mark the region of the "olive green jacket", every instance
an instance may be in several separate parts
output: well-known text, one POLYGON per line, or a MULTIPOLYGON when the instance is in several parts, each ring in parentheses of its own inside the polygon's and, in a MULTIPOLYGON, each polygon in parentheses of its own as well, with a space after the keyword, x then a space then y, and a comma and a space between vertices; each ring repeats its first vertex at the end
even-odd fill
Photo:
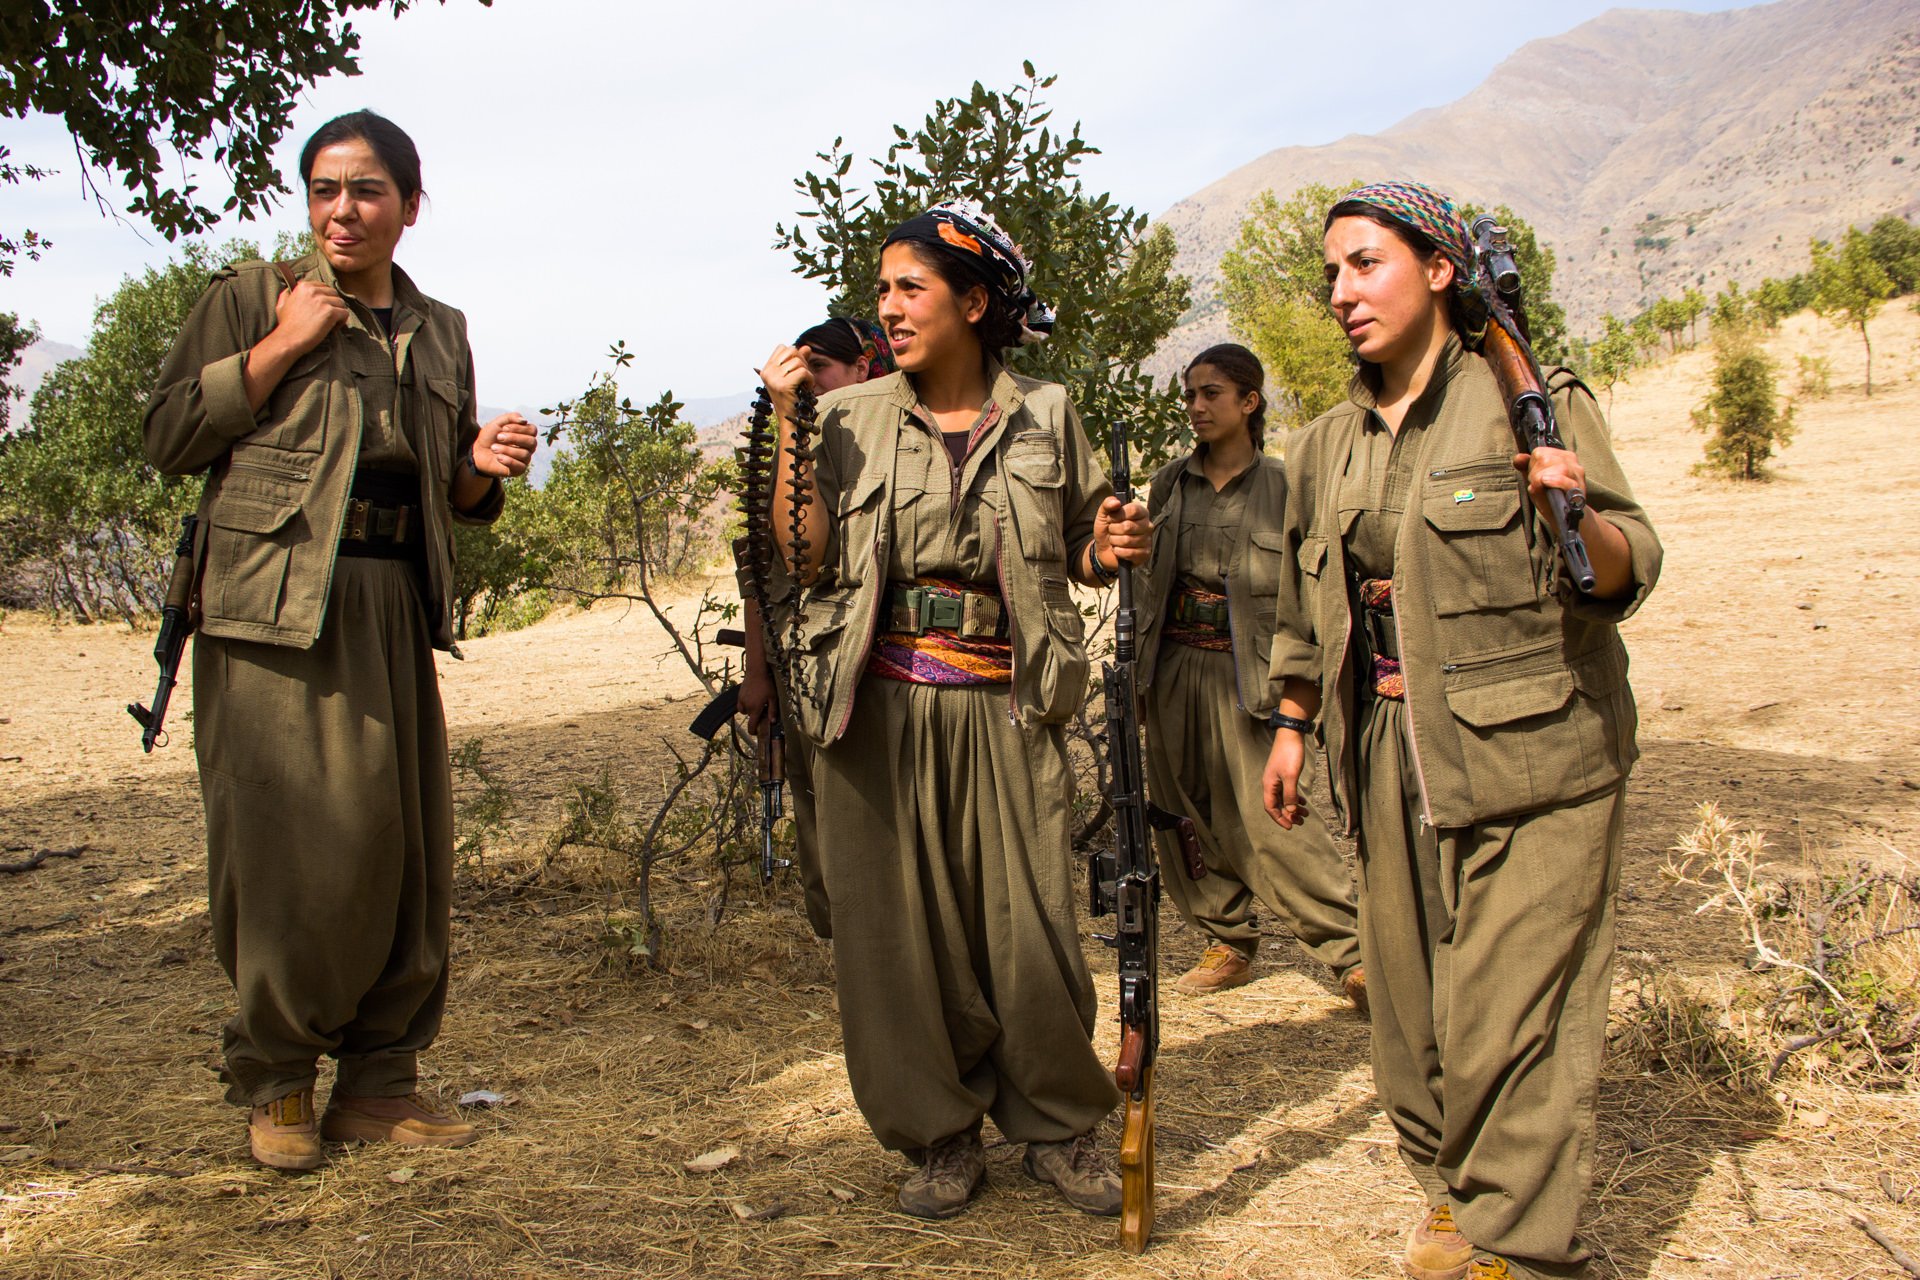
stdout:
MULTIPOLYGON (((1095 512, 1112 488, 1094 458, 1075 411, 1061 386, 1015 375, 996 366, 990 369, 991 400, 1000 407, 1000 418, 974 448, 994 451, 996 465, 982 483, 996 487, 999 583, 1010 624, 1013 672, 1008 714, 1024 726, 1067 721, 1083 705, 1089 690, 1083 618, 1072 596, 1068 564, 1077 562, 1092 536, 1095 512)), ((830 392, 819 403, 815 469, 821 503, 829 514, 826 557, 820 576, 805 592, 800 651, 793 655, 803 728, 816 743, 830 745, 844 733, 880 618, 888 571, 898 442, 917 401, 907 376, 898 373, 830 392)))
MULTIPOLYGON (((1663 548, 1612 452, 1604 418, 1584 385, 1562 369, 1549 384, 1562 434, 1585 468, 1588 506, 1626 535, 1631 558, 1633 589, 1614 601, 1585 598, 1572 587, 1552 528, 1538 516, 1511 461, 1517 448, 1497 385, 1486 362, 1454 341, 1406 422, 1428 419, 1398 539, 1393 587, 1411 744, 1427 822, 1449 828, 1554 806, 1619 784, 1636 758, 1636 714, 1617 624, 1635 611, 1658 580, 1663 548)), ((1271 675, 1315 682, 1323 692, 1321 725, 1336 809, 1351 828, 1357 767, 1349 730, 1356 705, 1351 612, 1343 539, 1365 504, 1367 476, 1349 474, 1353 445, 1375 402, 1357 379, 1350 399, 1292 435, 1286 453, 1293 494, 1284 525, 1288 567, 1281 577, 1271 675)))
MULTIPOLYGON (((1270 652, 1275 629, 1275 602, 1283 560, 1283 522, 1289 494, 1285 466, 1279 458, 1257 455, 1247 479, 1245 518, 1227 571, 1225 589, 1235 671, 1237 703, 1252 716, 1263 719, 1277 707, 1282 686, 1270 677, 1270 652)), ((1199 451, 1165 464, 1154 476, 1149 488, 1149 509, 1153 525, 1151 562, 1138 602, 1143 614, 1137 683, 1143 689, 1150 687, 1157 665, 1163 630, 1178 573, 1178 548, 1183 504, 1181 474, 1199 466, 1199 451)))
MULTIPOLYGON (((201 627, 208 635, 310 649, 321 631, 336 552, 362 440, 360 379, 397 376, 395 410, 418 455, 426 532, 428 615, 435 647, 452 647, 453 520, 485 524, 498 516, 505 496, 498 483, 478 508, 461 513, 450 506, 453 466, 478 437, 471 357, 462 313, 422 295, 400 269, 394 268, 394 337, 391 351, 368 310, 349 298, 352 317, 294 364, 257 415, 249 407, 243 377, 247 352, 273 329, 283 281, 273 264, 249 260, 216 272, 173 344, 146 410, 143 439, 148 459, 164 474, 209 473, 199 511, 202 534, 201 627)), ((337 284, 324 257, 313 253, 290 265, 297 278, 337 284)))

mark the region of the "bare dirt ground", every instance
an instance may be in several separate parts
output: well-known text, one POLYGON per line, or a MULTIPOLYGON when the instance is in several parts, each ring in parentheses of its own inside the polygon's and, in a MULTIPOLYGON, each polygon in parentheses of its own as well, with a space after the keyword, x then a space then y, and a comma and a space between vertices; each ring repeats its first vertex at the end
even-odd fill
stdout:
MULTIPOLYGON (((931 1225, 898 1214, 892 1196, 907 1166, 872 1143, 845 1085, 828 954, 799 919, 797 885, 738 890, 723 924, 707 924, 715 884, 704 867, 664 872, 667 969, 638 969, 603 939, 623 900, 621 867, 571 852, 544 866, 537 854, 572 787, 607 773, 639 806, 660 793, 697 693, 640 612, 600 609, 466 645, 467 661, 440 664, 455 742, 476 736, 518 805, 506 841, 461 875, 451 1012, 426 1070, 443 1095, 490 1088, 507 1101, 476 1116, 486 1140, 461 1152, 342 1151, 316 1175, 284 1176, 253 1166, 212 1072, 230 996, 210 953, 187 687, 177 692, 175 745, 143 758, 121 704, 152 689, 151 633, 0 620, 0 862, 78 848, 0 883, 0 1275, 25 1277, 906 1276, 1393 1277, 1402 1233, 1420 1209, 1372 1093, 1365 1030, 1283 935, 1271 941, 1259 982, 1205 1002, 1169 998, 1160 1075, 1160 1221, 1152 1249, 1137 1260, 1116 1252, 1111 1223, 1078 1216, 1020 1173, 1016 1148, 989 1145, 990 1187, 963 1218, 931 1225), (718 1173, 688 1173, 684 1162, 728 1144, 740 1155, 718 1173)), ((1686 419, 1711 369, 1705 351, 1681 354, 1617 390, 1616 444, 1668 546, 1662 586, 1627 630, 1646 752, 1635 776, 1621 908, 1621 1009, 1648 974, 1683 974, 1706 990, 1741 982, 1742 943, 1732 926, 1657 872, 1703 800, 1766 834, 1781 861, 1833 855, 1896 859, 1920 849, 1920 666, 1912 636, 1920 617, 1920 319, 1901 307, 1875 323, 1875 396, 1863 397, 1860 341, 1804 316, 1789 322, 1773 349, 1831 358, 1836 393, 1806 405, 1773 484, 1750 486, 1690 474, 1702 445, 1686 419)), ((1920 1096, 1786 1082, 1746 1094, 1616 1052, 1603 1081, 1601 1145, 1590 1228, 1600 1277, 1868 1277, 1902 1273, 1847 1217, 1864 1211, 1892 1241, 1920 1254, 1920 1096)), ((1101 1053, 1113 1054, 1110 954, 1089 939, 1102 990, 1101 1053)), ((1201 947, 1169 911, 1164 964, 1177 973, 1201 947)))

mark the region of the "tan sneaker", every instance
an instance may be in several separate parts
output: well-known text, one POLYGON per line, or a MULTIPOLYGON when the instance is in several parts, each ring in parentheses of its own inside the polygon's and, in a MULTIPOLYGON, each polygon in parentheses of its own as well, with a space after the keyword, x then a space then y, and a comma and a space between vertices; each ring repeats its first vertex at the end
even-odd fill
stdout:
POLYGON ((1370 1016, 1370 1005, 1364 968, 1356 964, 1339 980, 1342 993, 1356 1011, 1365 1016, 1370 1016))
POLYGON ((453 1116, 433 1110, 418 1093, 397 1097, 355 1097, 333 1094, 320 1127, 321 1136, 332 1142, 390 1142, 423 1147, 459 1147, 472 1143, 479 1135, 475 1127, 453 1116))
POLYGON ((314 1169, 324 1162, 325 1154, 318 1135, 313 1106, 313 1086, 309 1086, 251 1109, 248 1126, 251 1155, 258 1162, 272 1168, 301 1171, 314 1169))
POLYGON ((1186 994, 1208 994, 1252 982, 1251 962, 1234 948, 1222 943, 1214 943, 1205 950, 1197 964, 1177 981, 1176 988, 1186 994))
POLYGON ((1422 1221, 1410 1231, 1402 1264, 1403 1270, 1410 1280, 1465 1280, 1474 1252, 1473 1246, 1453 1222, 1449 1206, 1442 1205, 1429 1209, 1422 1221))
POLYGON ((963 1211, 985 1179, 984 1152, 978 1130, 971 1129, 938 1142, 920 1152, 920 1167, 902 1183, 897 1199, 901 1208, 912 1216, 936 1220, 954 1217, 963 1211))
POLYGON ((1089 1132, 1064 1142, 1036 1142, 1028 1144, 1023 1160, 1024 1171, 1035 1180, 1053 1185, 1072 1206, 1086 1213, 1102 1216, 1118 1216, 1122 1202, 1121 1179, 1098 1150, 1093 1132, 1089 1132))
POLYGON ((1468 1280, 1512 1280, 1513 1273, 1507 1260, 1494 1255, 1482 1254, 1473 1257, 1467 1272, 1468 1280))

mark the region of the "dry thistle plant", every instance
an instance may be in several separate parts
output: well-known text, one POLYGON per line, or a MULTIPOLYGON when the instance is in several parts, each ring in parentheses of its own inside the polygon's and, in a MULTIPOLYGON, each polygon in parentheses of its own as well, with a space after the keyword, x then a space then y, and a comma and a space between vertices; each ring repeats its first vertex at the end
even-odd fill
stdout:
POLYGON ((1760 833, 1741 829, 1711 802, 1700 805, 1697 825, 1677 842, 1662 874, 1708 894, 1695 913, 1723 911, 1735 916, 1749 949, 1748 967, 1761 979, 1742 1020, 1757 1049, 1770 1057, 1766 1078, 1773 1079, 1797 1055, 1818 1049, 1800 1060, 1808 1073, 1825 1073, 1851 1084, 1910 1084, 1920 1060, 1920 878, 1897 850, 1898 870, 1862 862, 1816 866, 1785 875, 1762 859, 1767 845, 1760 833))

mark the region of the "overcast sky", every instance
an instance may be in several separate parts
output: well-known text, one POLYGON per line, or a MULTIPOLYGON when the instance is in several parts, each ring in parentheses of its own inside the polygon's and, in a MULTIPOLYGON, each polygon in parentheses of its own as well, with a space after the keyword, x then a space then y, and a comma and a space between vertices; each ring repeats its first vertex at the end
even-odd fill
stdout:
MULTIPOLYGON (((289 175, 304 137, 331 116, 366 105, 397 120, 419 143, 429 201, 396 255, 420 288, 467 312, 485 403, 541 406, 581 389, 615 338, 641 353, 622 385, 635 398, 669 387, 684 399, 740 392, 769 348, 824 315, 826 294, 771 248, 772 228, 803 206, 790 184, 838 134, 858 156, 883 152, 894 122, 916 125, 936 98, 1018 80, 1023 58, 1060 77, 1050 95, 1058 124, 1081 121, 1085 137, 1105 152, 1084 166, 1088 188, 1154 214, 1268 150, 1379 131, 1413 111, 1459 98, 1525 41, 1566 31, 1612 7, 1598 0, 1464 0, 1444 6, 1398 0, 1337 4, 1266 0, 1036 0, 979 6, 725 0, 670 5, 619 0, 447 0, 392 17, 362 17, 361 76, 324 81, 302 98, 278 158, 289 175)), ((146 226, 103 218, 80 194, 71 142, 56 120, 0 122, 13 161, 63 170, 56 179, 0 190, 0 225, 48 234, 56 247, 0 283, 0 307, 38 322, 49 339, 84 344, 94 308, 125 275, 166 260, 175 250, 146 226)), ((273 229, 303 229, 298 197, 263 223, 231 223, 220 231, 270 243, 273 229)), ((1726 0, 1683 0, 1663 7, 1700 10, 1741 7, 1726 0)))

